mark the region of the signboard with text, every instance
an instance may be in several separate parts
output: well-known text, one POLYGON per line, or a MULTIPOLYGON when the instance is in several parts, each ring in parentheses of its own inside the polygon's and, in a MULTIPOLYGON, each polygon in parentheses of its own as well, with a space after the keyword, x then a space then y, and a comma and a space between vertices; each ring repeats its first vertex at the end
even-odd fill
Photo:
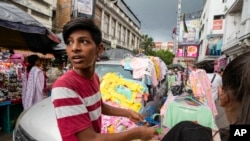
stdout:
POLYGON ((199 44, 199 35, 200 23, 199 19, 195 19, 197 20, 190 20, 186 21, 187 28, 188 32, 185 32, 184 30, 183 21, 180 22, 179 39, 179 45, 188 45, 192 44, 197 45, 199 44))
POLYGON ((223 19, 219 19, 217 20, 213 20, 213 30, 222 30, 223 26, 223 19))
POLYGON ((77 17, 93 18, 94 16, 95 8, 96 0, 76 0, 76 4, 75 4, 77 8, 77 14, 78 12, 77 17))

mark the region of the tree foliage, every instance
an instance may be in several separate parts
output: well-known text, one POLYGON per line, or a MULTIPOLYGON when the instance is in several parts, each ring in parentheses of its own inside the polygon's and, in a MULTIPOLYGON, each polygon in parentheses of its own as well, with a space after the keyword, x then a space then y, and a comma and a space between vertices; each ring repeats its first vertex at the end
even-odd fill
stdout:
POLYGON ((148 36, 149 35, 143 35, 142 37, 142 41, 140 45, 140 48, 143 49, 145 54, 148 55, 148 54, 152 49, 155 45, 154 42, 153 38, 148 36))
POLYGON ((166 65, 172 64, 173 60, 173 59, 175 56, 173 53, 167 50, 163 50, 155 51, 152 50, 149 54, 149 55, 156 56, 162 59, 166 65))
MULTIPOLYGON (((153 38, 148 36, 149 35, 143 35, 141 45, 140 43, 140 48, 143 49, 145 54, 151 56, 155 56, 159 57, 164 61, 166 65, 168 65, 172 63, 173 59, 176 56, 173 53, 167 50, 163 50, 155 51, 153 49, 155 46, 153 38)), ((138 53, 138 50, 134 50, 135 53, 138 53)))

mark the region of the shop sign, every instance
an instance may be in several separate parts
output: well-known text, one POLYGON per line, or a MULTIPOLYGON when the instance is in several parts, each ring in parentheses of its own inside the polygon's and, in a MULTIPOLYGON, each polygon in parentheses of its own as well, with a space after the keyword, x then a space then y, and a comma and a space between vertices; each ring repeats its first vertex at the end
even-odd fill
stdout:
POLYGON ((213 20, 213 30, 222 30, 223 26, 223 19, 219 19, 217 20, 213 20))
POLYGON ((76 9, 77 13, 77 17, 79 17, 92 18, 90 19, 94 18, 95 10, 96 0, 78 0, 74 1, 74 9, 76 9))
POLYGON ((183 21, 180 22, 179 38, 179 42, 177 42, 181 45, 198 45, 199 43, 199 37, 200 23, 199 19, 195 20, 191 20, 185 21, 186 23, 188 32, 185 32, 184 29, 183 25, 183 21))

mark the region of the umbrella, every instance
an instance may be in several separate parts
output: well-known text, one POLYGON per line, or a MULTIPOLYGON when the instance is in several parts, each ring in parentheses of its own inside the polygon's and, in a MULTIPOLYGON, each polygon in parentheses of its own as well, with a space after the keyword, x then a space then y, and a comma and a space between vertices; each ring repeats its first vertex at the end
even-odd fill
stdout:
POLYGON ((4 1, 0 1, 0 47, 8 48, 9 49, 13 49, 30 50, 36 52, 40 52, 45 54, 49 52, 52 52, 52 47, 60 43, 60 39, 43 25, 36 20, 31 16, 16 6, 8 2, 4 1))

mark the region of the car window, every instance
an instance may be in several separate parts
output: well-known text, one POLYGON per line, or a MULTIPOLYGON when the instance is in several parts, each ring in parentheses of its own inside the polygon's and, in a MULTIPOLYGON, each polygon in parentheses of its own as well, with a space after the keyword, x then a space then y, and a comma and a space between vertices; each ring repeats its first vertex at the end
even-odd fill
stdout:
POLYGON ((106 74, 110 72, 117 72, 121 74, 124 78, 133 79, 132 72, 130 71, 124 70, 122 66, 123 65, 107 64, 96 64, 96 68, 95 70, 99 77, 101 78, 106 74))

